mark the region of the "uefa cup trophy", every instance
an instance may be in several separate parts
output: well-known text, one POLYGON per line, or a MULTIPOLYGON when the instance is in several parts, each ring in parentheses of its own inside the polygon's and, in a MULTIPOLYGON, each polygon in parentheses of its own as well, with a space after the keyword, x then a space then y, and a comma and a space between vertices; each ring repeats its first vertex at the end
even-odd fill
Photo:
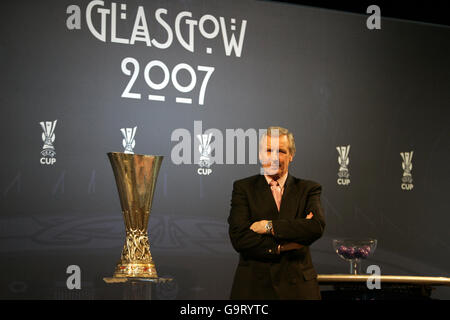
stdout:
POLYGON ((147 155, 141 155, 113 152, 108 153, 108 154, 114 174, 120 200, 126 231, 126 239, 123 248, 120 260, 117 265, 113 277, 116 278, 158 278, 155 265, 152 259, 148 237, 148 224, 156 182, 163 158, 163 156, 147 155))

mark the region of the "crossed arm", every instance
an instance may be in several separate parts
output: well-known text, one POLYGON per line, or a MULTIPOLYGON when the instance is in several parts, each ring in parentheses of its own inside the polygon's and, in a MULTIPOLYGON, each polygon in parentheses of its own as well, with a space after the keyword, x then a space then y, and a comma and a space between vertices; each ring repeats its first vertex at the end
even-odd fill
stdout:
POLYGON ((269 259, 276 258, 280 252, 300 249, 304 246, 309 245, 322 236, 325 224, 320 203, 320 198, 321 188, 319 184, 309 190, 306 207, 309 213, 305 218, 287 219, 278 219, 273 221, 273 228, 271 233, 267 233, 265 227, 267 220, 254 221, 251 216, 246 191, 238 184, 234 182, 231 204, 231 211, 228 219, 230 239, 235 250, 249 257, 257 259, 269 259))
MULTIPOLYGON (((259 234, 270 234, 275 237, 275 233, 273 227, 268 231, 266 227, 269 222, 269 220, 261 220, 253 223, 250 227, 251 230, 259 234)), ((296 242, 289 242, 282 244, 278 244, 277 248, 276 253, 279 254, 282 252, 287 251, 300 249, 305 246, 296 242)), ((305 219, 312 219, 314 215, 311 211, 306 217, 305 219)))

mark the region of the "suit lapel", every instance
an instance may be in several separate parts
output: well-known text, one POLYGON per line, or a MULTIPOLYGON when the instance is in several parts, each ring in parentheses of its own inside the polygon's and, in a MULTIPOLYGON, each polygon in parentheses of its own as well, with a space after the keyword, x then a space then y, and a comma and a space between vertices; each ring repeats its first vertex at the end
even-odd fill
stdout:
POLYGON ((282 198, 279 215, 280 219, 285 219, 294 218, 297 210, 298 204, 300 197, 300 193, 295 183, 294 179, 295 178, 288 173, 288 176, 286 180, 285 187, 282 198))
POLYGON ((260 175, 260 176, 257 181, 257 195, 261 197, 260 199, 261 207, 265 208, 269 208, 270 214, 273 216, 268 218, 272 219, 278 216, 278 211, 275 200, 272 194, 272 192, 269 185, 266 180, 264 175, 260 175))

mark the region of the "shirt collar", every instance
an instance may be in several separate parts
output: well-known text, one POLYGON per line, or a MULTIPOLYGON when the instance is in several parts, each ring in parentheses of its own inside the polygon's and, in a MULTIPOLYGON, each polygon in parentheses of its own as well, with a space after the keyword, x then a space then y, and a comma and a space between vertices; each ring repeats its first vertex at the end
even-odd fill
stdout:
MULTIPOLYGON (((281 188, 285 188, 284 187, 288 174, 288 172, 287 171, 285 175, 281 177, 277 180, 281 188)), ((268 175, 264 175, 265 178, 268 184, 270 184, 270 183, 273 179, 269 176, 268 175)))

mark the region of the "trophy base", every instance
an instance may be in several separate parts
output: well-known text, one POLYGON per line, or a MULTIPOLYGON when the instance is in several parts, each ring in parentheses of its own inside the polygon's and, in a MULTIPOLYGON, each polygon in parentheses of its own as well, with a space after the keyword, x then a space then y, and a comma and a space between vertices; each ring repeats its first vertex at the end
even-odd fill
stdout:
POLYGON ((134 278, 132 277, 141 278, 158 278, 158 277, 154 263, 128 263, 124 264, 120 263, 116 266, 116 269, 113 275, 114 278, 134 278))
POLYGON ((137 282, 156 283, 156 284, 165 283, 175 280, 172 278, 149 278, 129 277, 104 277, 103 280, 108 284, 120 284, 129 282, 133 283, 137 282))

